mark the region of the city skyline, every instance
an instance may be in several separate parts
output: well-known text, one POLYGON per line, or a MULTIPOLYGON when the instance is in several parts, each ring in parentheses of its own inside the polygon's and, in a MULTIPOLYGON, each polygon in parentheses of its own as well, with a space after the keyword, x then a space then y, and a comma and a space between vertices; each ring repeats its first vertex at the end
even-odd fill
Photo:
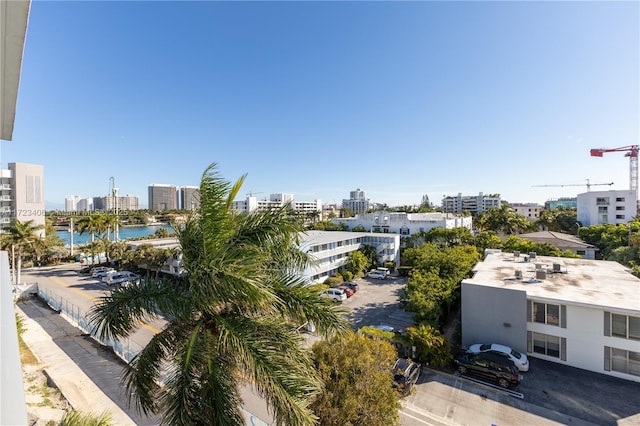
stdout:
POLYGON ((577 196, 592 185, 614 182, 613 186, 594 189, 629 189, 629 164, 623 153, 610 153, 601 158, 590 157, 590 149, 636 145, 640 139, 640 5, 636 2, 52 2, 32 2, 24 54, 13 140, 1 142, 2 161, 44 165, 46 207, 63 207, 68 194, 108 194, 109 178, 114 176, 121 193, 142 196, 150 182, 198 183, 205 168, 214 161, 223 178, 233 181, 248 174, 241 193, 287 192, 301 200, 320 199, 323 203, 338 204, 355 188, 364 188, 370 201, 394 206, 419 204, 425 193, 435 205, 446 196, 499 193, 506 202, 543 204, 548 199, 577 196))

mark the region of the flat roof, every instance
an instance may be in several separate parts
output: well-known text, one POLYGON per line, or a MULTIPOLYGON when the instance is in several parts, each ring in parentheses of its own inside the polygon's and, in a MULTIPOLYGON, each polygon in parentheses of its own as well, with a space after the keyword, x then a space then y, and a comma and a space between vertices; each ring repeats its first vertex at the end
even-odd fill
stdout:
POLYGON ((526 253, 516 258, 513 253, 491 253, 474 267, 474 274, 472 278, 463 280, 463 283, 499 288, 526 291, 527 296, 578 305, 585 305, 616 310, 625 310, 635 314, 640 313, 640 280, 631 274, 629 269, 616 262, 610 261, 538 256, 525 262, 526 253), (536 279, 536 265, 547 271, 545 279, 536 279), (561 273, 552 273, 554 264, 560 264, 561 273), (516 279, 516 271, 521 271, 522 279, 516 279))
POLYGON ((154 238, 138 240, 131 240, 126 241, 127 245, 132 248, 137 249, 141 246, 146 244, 152 246, 156 248, 161 248, 165 249, 169 248, 180 247, 180 244, 177 237, 170 237, 166 238, 154 238))

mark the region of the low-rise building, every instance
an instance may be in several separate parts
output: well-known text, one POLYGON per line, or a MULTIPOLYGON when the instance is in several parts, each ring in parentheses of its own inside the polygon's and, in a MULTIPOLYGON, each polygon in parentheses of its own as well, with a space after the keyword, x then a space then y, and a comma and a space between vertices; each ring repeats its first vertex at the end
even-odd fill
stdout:
POLYGON ((577 197, 562 197, 556 199, 546 200, 544 208, 547 210, 549 210, 560 207, 565 208, 577 208, 577 197))
POLYGON ((595 246, 587 243, 573 235, 559 232, 545 231, 541 231, 539 232, 528 233, 519 235, 517 236, 535 243, 547 243, 561 250, 569 250, 575 254, 579 255, 584 259, 596 259, 596 253, 599 249, 595 246))
POLYGON ((540 213, 544 210, 544 206, 534 203, 512 203, 508 205, 518 214, 523 216, 527 218, 527 220, 535 222, 540 218, 540 213))
POLYGON ((630 222, 637 215, 637 199, 635 190, 611 190, 609 191, 594 191, 578 194, 577 199, 577 219, 583 226, 587 226, 609 224, 622 224, 630 222))
POLYGON ((301 214, 316 215, 318 220, 322 220, 322 205, 321 200, 307 201, 299 201, 295 200, 293 194, 277 193, 270 195, 269 199, 259 199, 249 194, 245 200, 233 201, 232 208, 239 212, 249 212, 257 210, 265 210, 279 208, 288 203, 292 210, 301 214))
POLYGON ((472 229, 472 217, 438 212, 422 213, 390 212, 382 210, 371 213, 358 214, 354 217, 350 218, 335 218, 330 221, 335 224, 345 224, 348 231, 361 226, 367 231, 382 233, 396 233, 406 237, 416 233, 428 231, 435 228, 442 228, 449 229, 461 227, 472 229))
POLYGON ((467 346, 476 343, 502 343, 530 356, 625 379, 640 382, 640 280, 618 262, 536 256, 536 254, 490 253, 473 268, 473 277, 462 281, 462 344, 467 346))

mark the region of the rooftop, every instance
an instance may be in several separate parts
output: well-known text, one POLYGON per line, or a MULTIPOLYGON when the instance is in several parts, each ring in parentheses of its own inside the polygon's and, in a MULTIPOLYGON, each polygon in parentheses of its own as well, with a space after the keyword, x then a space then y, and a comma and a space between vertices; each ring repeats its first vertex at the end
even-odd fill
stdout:
POLYGON ((492 253, 487 255, 484 261, 477 264, 474 269, 474 277, 462 281, 464 283, 516 290, 523 290, 531 297, 579 305, 612 309, 636 314, 640 313, 640 280, 631 274, 629 269, 616 262, 608 261, 538 256, 525 262, 526 255, 516 256, 512 253, 492 253), (546 270, 545 279, 536 279, 536 268, 546 270), (555 264, 560 264, 560 272, 553 272, 555 264), (522 277, 516 279, 516 271, 521 271, 522 277))
POLYGON ((321 231, 311 230, 300 234, 301 243, 304 244, 315 245, 329 243, 337 241, 367 237, 378 237, 393 238, 399 235, 397 234, 381 233, 360 232, 338 231, 321 231))

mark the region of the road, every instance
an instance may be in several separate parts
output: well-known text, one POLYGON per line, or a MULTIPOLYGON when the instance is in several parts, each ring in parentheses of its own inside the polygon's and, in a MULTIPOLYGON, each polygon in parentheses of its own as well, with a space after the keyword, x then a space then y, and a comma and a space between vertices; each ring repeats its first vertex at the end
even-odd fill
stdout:
MULTIPOLYGON (((41 290, 56 295, 56 300, 61 300, 65 305, 66 310, 71 311, 79 316, 84 316, 91 308, 97 299, 107 294, 111 290, 108 286, 97 279, 82 275, 78 275, 79 264, 67 264, 53 267, 26 269, 22 271, 22 282, 27 283, 37 283, 41 290)), ((269 413, 264 400, 255 394, 249 385, 241 387, 241 393, 244 403, 248 425, 260 426, 272 423, 273 418, 269 413)), ((163 319, 153 319, 143 323, 131 334, 127 340, 122 342, 123 346, 135 352, 146 345, 155 334, 159 332, 167 325, 163 319)))

